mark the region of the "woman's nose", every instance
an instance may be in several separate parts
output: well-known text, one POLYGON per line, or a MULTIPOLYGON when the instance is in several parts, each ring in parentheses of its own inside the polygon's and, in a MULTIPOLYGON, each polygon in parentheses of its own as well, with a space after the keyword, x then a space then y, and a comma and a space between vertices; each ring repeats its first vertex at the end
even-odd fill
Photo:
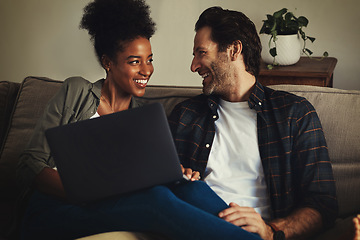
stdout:
POLYGON ((149 64, 143 63, 141 67, 140 74, 144 76, 150 76, 152 73, 154 69, 152 64, 149 64))

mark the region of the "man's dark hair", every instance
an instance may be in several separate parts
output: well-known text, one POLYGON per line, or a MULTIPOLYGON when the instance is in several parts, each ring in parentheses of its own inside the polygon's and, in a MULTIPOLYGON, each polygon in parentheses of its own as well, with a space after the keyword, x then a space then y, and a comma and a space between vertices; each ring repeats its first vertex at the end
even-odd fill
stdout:
POLYGON ((83 16, 79 27, 88 30, 94 45, 97 56, 100 62, 103 55, 107 56, 112 60, 116 62, 116 56, 119 51, 123 51, 125 44, 139 37, 143 37, 149 39, 155 33, 155 25, 150 16, 149 6, 142 0, 94 0, 85 7, 83 16))
POLYGON ((261 43, 254 24, 247 16, 242 13, 237 11, 225 10, 220 7, 212 7, 205 10, 200 16, 195 26, 196 33, 200 29, 207 26, 211 28, 211 40, 218 44, 219 51, 223 52, 232 44, 236 41, 240 40, 243 46, 242 53, 247 71, 257 77, 259 73, 259 69, 261 53, 261 43))

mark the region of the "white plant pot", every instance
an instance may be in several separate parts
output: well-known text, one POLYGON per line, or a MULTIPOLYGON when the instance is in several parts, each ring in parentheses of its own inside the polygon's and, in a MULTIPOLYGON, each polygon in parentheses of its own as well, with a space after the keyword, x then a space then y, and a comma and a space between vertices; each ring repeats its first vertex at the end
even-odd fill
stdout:
MULTIPOLYGON (((300 58, 301 48, 301 44, 300 39, 298 34, 294 34, 292 35, 278 35, 277 38, 276 45, 277 55, 275 58, 275 62, 280 65, 292 65, 298 62, 300 58)), ((274 58, 269 54, 269 49, 276 47, 272 39, 269 48, 269 43, 271 35, 265 34, 260 34, 260 38, 262 45, 262 51, 261 56, 264 61, 269 64, 273 64, 274 58)))

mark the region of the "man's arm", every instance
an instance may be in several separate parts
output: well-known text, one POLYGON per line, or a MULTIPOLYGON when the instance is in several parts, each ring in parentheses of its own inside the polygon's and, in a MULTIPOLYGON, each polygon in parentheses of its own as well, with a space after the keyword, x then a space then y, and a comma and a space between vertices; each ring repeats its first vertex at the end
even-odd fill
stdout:
MULTIPOLYGON (((322 228, 322 219, 320 213, 314 209, 310 208, 300 208, 295 211, 287 217, 271 221, 277 228, 285 233, 286 239, 307 239, 307 237, 312 235, 317 232, 322 228)), ((230 203, 230 208, 226 209, 219 213, 219 217, 235 225, 240 226, 245 230, 251 232, 259 234, 263 239, 268 240, 273 240, 273 232, 270 226, 266 224, 259 214, 252 208, 248 207, 241 207, 234 203, 230 203)))
POLYGON ((286 218, 276 219, 272 222, 277 228, 285 233, 286 239, 308 239, 308 237, 313 235, 322 229, 322 218, 319 212, 312 208, 301 208, 296 210, 286 218))

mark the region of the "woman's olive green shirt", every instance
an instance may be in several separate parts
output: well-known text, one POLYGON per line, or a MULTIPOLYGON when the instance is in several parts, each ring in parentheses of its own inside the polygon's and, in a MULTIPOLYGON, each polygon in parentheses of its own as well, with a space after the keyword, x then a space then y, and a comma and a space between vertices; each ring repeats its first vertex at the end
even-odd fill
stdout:
MULTIPOLYGON (((88 119, 95 114, 100 103, 101 89, 105 79, 98 80, 94 84, 80 77, 73 77, 65 80, 60 90, 48 103, 42 116, 38 121, 31 138, 27 146, 21 155, 19 160, 19 164, 17 170, 17 179, 20 187, 24 190, 30 187, 36 175, 37 175, 46 167, 54 168, 55 164, 50 151, 45 135, 45 130, 50 128, 75 122, 88 119)), ((129 107, 130 108, 138 107, 139 105, 133 97, 129 107)))

